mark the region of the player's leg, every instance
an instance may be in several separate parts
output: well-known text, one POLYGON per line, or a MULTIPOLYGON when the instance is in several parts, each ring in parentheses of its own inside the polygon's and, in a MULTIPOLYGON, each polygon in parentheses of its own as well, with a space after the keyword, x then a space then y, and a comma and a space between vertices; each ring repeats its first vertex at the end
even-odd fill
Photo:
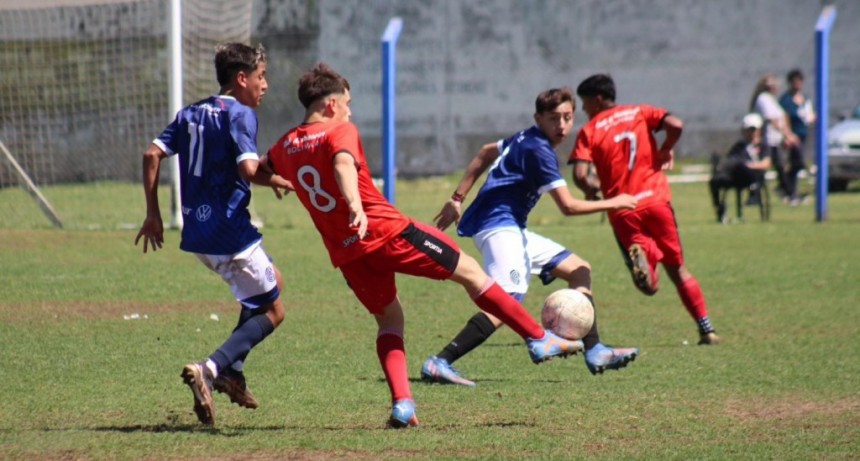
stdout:
POLYGON ((614 348, 603 345, 600 340, 598 324, 597 307, 594 301, 591 290, 591 267, 587 261, 553 241, 533 232, 526 231, 529 244, 528 248, 533 271, 538 274, 543 283, 547 285, 557 278, 564 280, 570 288, 582 292, 591 302, 595 310, 594 322, 591 329, 582 339, 585 350, 585 363, 592 374, 601 373, 605 370, 623 368, 638 355, 638 348, 614 348))
POLYGON ((475 304, 482 310, 494 316, 510 327, 526 341, 533 362, 539 363, 557 356, 564 357, 582 351, 582 342, 565 340, 550 332, 544 330, 536 320, 512 297, 485 273, 475 259, 462 252, 454 241, 444 233, 435 228, 415 222, 396 239, 392 240, 386 248, 390 250, 390 254, 398 256, 392 260, 397 262, 396 272, 440 280, 449 279, 463 286, 475 304))
MULTIPOLYGON (((243 407, 253 409, 258 407, 259 403, 247 385, 244 373, 244 363, 251 349, 243 353, 229 366, 221 370, 213 382, 213 388, 217 391, 225 394, 229 397, 231 402, 243 407)), ((283 302, 279 299, 274 302, 264 304, 255 310, 240 303, 241 309, 239 319, 232 333, 236 335, 243 326, 256 315, 266 315, 276 329, 281 324, 284 318, 284 311, 283 302)), ((283 294, 284 286, 282 276, 277 267, 273 265, 278 289, 283 294)))
POLYGON ((377 343, 377 354, 388 384, 392 398, 392 412, 388 422, 389 427, 402 428, 419 425, 415 410, 414 401, 412 397, 408 377, 406 356, 403 336, 404 324, 402 309, 399 299, 395 297, 393 301, 384 307, 381 314, 373 314, 378 324, 377 343))
POLYGON ((651 207, 648 220, 649 226, 648 232, 653 236, 663 255, 663 264, 668 276, 675 286, 685 308, 697 324, 700 336, 699 344, 717 344, 720 339, 717 335, 709 319, 707 305, 701 288, 697 280, 684 264, 683 252, 673 209, 668 203, 663 206, 651 207))
POLYGON ((397 295, 394 272, 382 264, 377 264, 376 258, 384 259, 384 255, 379 256, 377 252, 345 265, 340 268, 348 284, 364 307, 374 316, 378 326, 376 341, 377 356, 385 376, 390 392, 392 404, 392 412, 387 424, 391 427, 400 428, 418 425, 407 370, 407 364, 403 334, 404 330, 404 318, 401 305, 397 295))
MULTIPOLYGON (((246 318, 232 333, 230 337, 206 360, 189 364, 183 369, 182 376, 186 384, 191 388, 195 398, 195 412, 203 424, 212 424, 214 420, 214 407, 212 403, 211 391, 220 374, 234 363, 247 356, 251 349, 267 337, 284 318, 283 306, 280 300, 279 273, 258 242, 240 253, 232 256, 210 255, 198 255, 199 259, 212 270, 218 273, 229 286, 234 296, 248 311, 239 315, 246 318)), ((231 400, 242 400, 249 407, 253 408, 256 403, 252 396, 244 396, 231 394, 231 400)), ((231 370, 226 375, 239 379, 231 370)), ((242 386, 234 387, 235 390, 241 390, 242 386)))
POLYGON ((562 338, 549 331, 543 329, 537 321, 512 297, 484 273, 476 261, 465 253, 462 253, 456 271, 451 275, 452 280, 463 286, 475 304, 482 310, 500 319, 526 341, 532 361, 538 363, 545 361, 557 356, 565 357, 580 352, 583 348, 582 341, 573 341, 562 338))
POLYGON ((657 264, 662 258, 662 254, 651 237, 643 232, 645 219, 643 211, 635 211, 621 216, 611 216, 610 221, 625 264, 630 272, 635 286, 643 293, 650 296, 657 293, 659 286, 657 264))
MULTIPOLYGON (((529 268, 525 237, 522 230, 517 227, 505 227, 481 232, 474 236, 473 241, 482 254, 483 266, 488 275, 498 283, 503 289, 520 302, 524 299, 529 280, 529 268)), ((461 331, 437 354, 428 358, 424 363, 421 371, 422 379, 433 382, 474 386, 474 382, 461 377, 456 369, 452 368, 453 363, 486 341, 504 323, 496 317, 480 310, 471 317, 461 331)))

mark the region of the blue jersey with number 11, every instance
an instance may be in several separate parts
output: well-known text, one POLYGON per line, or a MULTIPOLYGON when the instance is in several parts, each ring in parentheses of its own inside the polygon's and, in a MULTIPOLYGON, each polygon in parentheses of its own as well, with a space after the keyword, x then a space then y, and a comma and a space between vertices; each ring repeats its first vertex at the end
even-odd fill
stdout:
POLYGON ((533 127, 498 142, 500 155, 489 170, 486 180, 472 204, 466 209, 457 228, 458 236, 472 236, 481 231, 493 228, 514 226, 525 229, 528 215, 543 193, 565 185, 566 183, 559 170, 559 164, 556 154, 549 141, 537 127, 533 127))
POLYGON ((189 252, 218 255, 226 255, 238 253, 260 239, 261 235, 251 221, 248 206, 251 194, 250 184, 238 174, 238 164, 243 160, 259 160, 256 141, 257 121, 255 112, 232 97, 220 95, 207 98, 184 108, 178 112, 175 119, 153 142, 169 155, 178 155, 183 223, 181 249, 189 252))

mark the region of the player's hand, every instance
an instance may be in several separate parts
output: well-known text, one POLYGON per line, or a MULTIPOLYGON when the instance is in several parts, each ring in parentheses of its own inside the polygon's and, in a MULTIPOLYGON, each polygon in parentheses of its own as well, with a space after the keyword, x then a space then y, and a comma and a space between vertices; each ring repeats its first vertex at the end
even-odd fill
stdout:
POLYGON ((367 217, 363 209, 353 210, 351 209, 349 214, 350 222, 349 227, 357 230, 357 234, 360 239, 364 238, 367 234, 368 222, 367 217))
POLYGON ((793 132, 789 132, 789 133, 785 135, 783 142, 786 148, 791 148, 799 145, 799 139, 793 132))
POLYGON ((285 196, 292 192, 296 190, 292 183, 288 180, 284 179, 279 176, 273 176, 273 183, 271 187, 277 199, 281 199, 285 196))
POLYGON ((627 194, 620 194, 612 199, 614 203, 614 209, 618 210, 621 209, 625 209, 630 210, 635 208, 638 204, 638 199, 634 196, 627 194))
POLYGON ((433 219, 434 222, 437 228, 444 231, 446 229, 453 223, 459 223, 461 215, 461 202, 449 199, 445 204, 442 209, 433 219))
POLYGON ((135 239, 135 247, 143 236, 143 252, 147 253, 149 245, 152 249, 153 252, 162 247, 164 241, 163 232, 163 223, 161 217, 157 215, 155 216, 148 216, 143 223, 140 230, 135 239))
POLYGON ((660 150, 658 153, 658 158, 661 163, 661 170, 666 171, 674 169, 674 149, 669 149, 667 150, 660 150))

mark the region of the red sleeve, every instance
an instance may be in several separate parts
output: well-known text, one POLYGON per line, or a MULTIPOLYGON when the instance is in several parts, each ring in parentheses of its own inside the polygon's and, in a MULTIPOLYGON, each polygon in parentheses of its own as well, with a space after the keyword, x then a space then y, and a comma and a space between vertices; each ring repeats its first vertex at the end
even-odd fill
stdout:
POLYGON ((651 132, 658 130, 661 126, 663 119, 669 114, 667 110, 663 108, 647 105, 640 105, 640 112, 645 119, 648 127, 651 132))
POLYGON ((277 174, 283 177, 286 177, 281 162, 282 156, 281 149, 281 145, 286 137, 286 134, 281 138, 274 144, 270 147, 266 154, 270 168, 277 174))
POLYGON ((329 153, 333 159, 336 154, 344 151, 350 153, 358 164, 362 164, 366 161, 363 157, 363 152, 359 145, 360 139, 358 129, 353 123, 347 122, 336 127, 329 135, 328 140, 330 147, 329 153))
POLYGON ((585 126, 579 131, 576 140, 575 145, 568 160, 568 164, 571 164, 578 160, 592 162, 591 142, 590 137, 591 130, 587 129, 589 127, 585 126))

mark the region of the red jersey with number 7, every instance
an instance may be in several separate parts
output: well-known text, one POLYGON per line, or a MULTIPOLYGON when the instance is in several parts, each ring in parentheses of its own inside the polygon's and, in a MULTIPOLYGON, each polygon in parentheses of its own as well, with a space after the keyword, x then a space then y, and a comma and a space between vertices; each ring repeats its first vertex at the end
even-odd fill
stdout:
MULTIPOLYGON (((654 133, 668 114, 665 109, 647 105, 632 105, 630 106, 616 106, 602 111, 581 128, 578 134, 574 148, 570 155, 569 163, 579 160, 593 163, 600 182, 601 190, 604 198, 611 198, 623 193, 636 196, 639 200, 637 210, 656 204, 665 203, 671 201, 671 191, 665 175, 662 170, 662 163, 657 156, 658 150, 654 133)), ((609 213, 625 214, 636 210, 620 210, 609 213)))
POLYGON ((352 261, 377 249, 393 236, 403 231, 411 221, 386 200, 373 183, 363 150, 358 131, 353 123, 341 121, 328 121, 301 125, 290 130, 267 151, 271 166, 277 174, 292 182, 299 200, 306 209, 320 234, 328 251, 333 265, 337 267, 352 261), (353 156, 358 170, 358 188, 364 211, 368 219, 368 234, 364 239, 358 239, 356 228, 349 227, 349 210, 336 181, 333 164, 335 154, 346 152, 353 156))

